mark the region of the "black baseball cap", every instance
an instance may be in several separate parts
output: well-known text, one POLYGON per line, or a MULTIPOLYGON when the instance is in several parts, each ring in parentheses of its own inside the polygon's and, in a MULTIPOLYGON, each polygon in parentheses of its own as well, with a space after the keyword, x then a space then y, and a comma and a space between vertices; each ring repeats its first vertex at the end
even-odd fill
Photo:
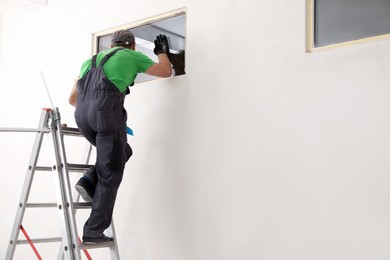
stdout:
POLYGON ((128 30, 121 30, 114 32, 114 33, 111 40, 112 45, 130 45, 134 43, 135 43, 135 38, 132 32, 128 30))

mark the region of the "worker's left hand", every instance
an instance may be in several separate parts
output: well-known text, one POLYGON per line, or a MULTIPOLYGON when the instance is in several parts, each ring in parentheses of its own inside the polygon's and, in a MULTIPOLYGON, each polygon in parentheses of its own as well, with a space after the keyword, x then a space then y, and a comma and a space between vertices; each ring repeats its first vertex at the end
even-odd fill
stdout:
POLYGON ((159 34, 161 35, 157 35, 155 40, 154 43, 155 44, 154 53, 157 55, 163 53, 167 54, 167 56, 170 52, 169 47, 168 40, 166 36, 167 35, 165 35, 159 34))

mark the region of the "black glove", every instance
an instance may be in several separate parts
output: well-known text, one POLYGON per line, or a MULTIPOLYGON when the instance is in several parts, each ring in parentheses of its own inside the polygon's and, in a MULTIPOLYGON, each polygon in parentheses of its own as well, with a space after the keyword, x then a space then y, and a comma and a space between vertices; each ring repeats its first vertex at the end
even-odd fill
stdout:
POLYGON ((155 45, 154 52, 157 56, 158 55, 162 53, 166 53, 168 56, 169 52, 169 47, 168 40, 166 36, 166 35, 159 34, 161 35, 157 35, 155 40, 154 43, 155 45))

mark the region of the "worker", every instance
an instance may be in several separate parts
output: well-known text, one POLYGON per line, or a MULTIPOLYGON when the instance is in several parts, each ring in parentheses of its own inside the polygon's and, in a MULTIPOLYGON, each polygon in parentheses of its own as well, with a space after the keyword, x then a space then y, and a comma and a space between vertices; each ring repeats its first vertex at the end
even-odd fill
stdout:
POLYGON ((158 57, 158 62, 154 62, 147 56, 135 50, 136 45, 133 33, 128 30, 120 30, 113 33, 110 49, 102 51, 85 61, 82 66, 80 74, 73 87, 68 102, 75 107, 75 121, 81 133, 92 145, 96 146, 97 159, 95 165, 89 169, 77 183, 75 187, 84 200, 92 202, 92 208, 89 218, 84 225, 83 234, 83 242, 88 245, 110 241, 112 238, 106 236, 104 232, 111 224, 113 210, 119 186, 122 180, 125 164, 132 154, 132 150, 127 142, 126 125, 127 115, 124 105, 125 96, 129 93, 129 86, 132 85, 138 73, 144 73, 159 77, 170 77, 172 73, 172 67, 168 57, 169 49, 168 41, 165 35, 157 35, 154 45, 154 52, 158 57))

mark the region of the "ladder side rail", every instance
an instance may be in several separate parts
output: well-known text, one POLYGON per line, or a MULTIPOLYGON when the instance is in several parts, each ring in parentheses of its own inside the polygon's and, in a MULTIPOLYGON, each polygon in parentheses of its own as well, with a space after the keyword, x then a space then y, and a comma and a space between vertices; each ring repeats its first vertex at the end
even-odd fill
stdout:
MULTIPOLYGON (((63 173, 62 177, 64 178, 64 184, 65 184, 64 188, 66 192, 67 199, 68 205, 68 211, 67 211, 69 218, 68 217, 70 227, 72 232, 72 239, 74 252, 76 260, 78 259, 82 260, 81 256, 80 239, 78 235, 77 228, 77 223, 75 215, 76 211, 76 208, 74 204, 72 193, 71 182, 69 176, 69 172, 68 165, 66 157, 66 151, 64 141, 64 136, 61 125, 60 121, 58 119, 57 126, 58 131, 56 132, 58 140, 60 141, 60 145, 62 150, 63 160, 63 173)), ((90 157, 92 147, 89 152, 87 156, 87 163, 90 157)), ((80 201, 79 200, 80 196, 78 193, 78 198, 76 202, 80 201)))
MULTIPOLYGON (((89 142, 85 145, 87 146, 84 152, 83 158, 84 157, 83 161, 84 161, 86 165, 89 164, 90 159, 92 152, 93 147, 92 146, 89 142)), ((80 194, 76 191, 74 191, 73 196, 73 198, 75 198, 74 202, 77 203, 80 201, 80 194)), ((60 249, 59 252, 57 260, 63 260, 64 258, 63 250, 60 249)), ((76 214, 77 209, 74 209, 74 214, 76 214)), ((80 239, 78 239, 78 240, 80 244, 80 239)), ((85 248, 84 250, 86 250, 85 248)))
MULTIPOLYGON (((16 248, 18 237, 19 237, 20 229, 23 219, 29 195, 31 188, 34 175, 42 143, 43 138, 46 131, 39 131, 36 135, 29 161, 29 165, 23 187, 15 219, 11 234, 11 236, 6 255, 5 260, 12 260, 16 248)), ((47 125, 50 110, 46 109, 43 109, 38 127, 42 129, 48 130, 48 123, 47 125)))
POLYGON ((73 203, 72 190, 69 175, 68 163, 66 158, 66 154, 64 140, 64 135, 62 131, 61 116, 57 107, 53 113, 53 123, 54 127, 53 134, 53 138, 55 138, 55 143, 57 147, 56 151, 59 152, 58 157, 60 164, 61 176, 63 182, 62 189, 63 187, 66 203, 66 209, 68 224, 71 232, 70 233, 72 241, 72 249, 75 260, 81 260, 81 256, 79 239, 77 229, 76 218, 74 213, 75 209, 73 203))
POLYGON ((116 236, 114 225, 114 221, 112 219, 110 227, 106 230, 108 236, 114 238, 113 243, 111 243, 109 247, 111 258, 111 260, 120 260, 119 251, 116 236))
POLYGON ((64 158, 64 151, 62 139, 58 136, 61 131, 61 125, 59 112, 57 110, 52 112, 52 134, 55 158, 56 165, 54 174, 59 214, 61 227, 62 239, 63 237, 60 250, 64 251, 64 256, 66 260, 77 260, 81 259, 80 250, 78 250, 78 244, 74 237, 74 232, 75 224, 71 208, 73 205, 69 199, 68 189, 69 191, 69 181, 67 173, 67 169, 66 158, 64 158))

